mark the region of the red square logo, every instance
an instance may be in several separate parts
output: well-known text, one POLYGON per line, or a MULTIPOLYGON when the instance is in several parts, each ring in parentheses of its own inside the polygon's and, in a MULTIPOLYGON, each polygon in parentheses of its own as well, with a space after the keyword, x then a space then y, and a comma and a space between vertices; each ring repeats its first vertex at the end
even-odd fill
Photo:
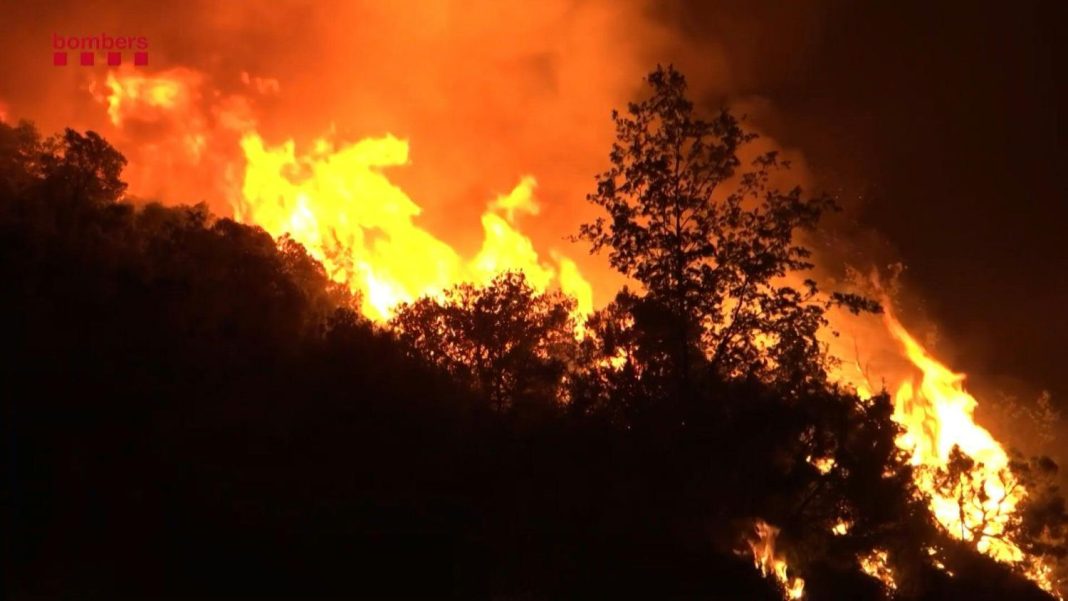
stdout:
POLYGON ((90 66, 94 65, 95 59, 95 53, 91 52, 82 52, 80 56, 80 64, 83 66, 90 66))
POLYGON ((53 59, 53 66, 67 66, 67 52, 54 52, 53 59))
POLYGON ((134 52, 134 65, 139 66, 144 66, 148 65, 148 56, 147 52, 134 52))
POLYGON ((110 66, 117 66, 121 65, 121 52, 108 52, 107 57, 107 64, 110 66))

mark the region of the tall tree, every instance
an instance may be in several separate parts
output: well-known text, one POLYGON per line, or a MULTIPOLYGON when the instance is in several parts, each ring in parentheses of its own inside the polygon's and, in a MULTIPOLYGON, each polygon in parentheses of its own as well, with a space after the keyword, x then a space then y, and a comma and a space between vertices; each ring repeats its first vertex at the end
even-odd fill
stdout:
POLYGON ((798 241, 798 231, 814 227, 824 212, 836 206, 827 196, 805 196, 799 187, 783 192, 770 185, 770 174, 789 165, 773 151, 759 155, 744 172, 738 152, 756 137, 725 109, 709 121, 699 117, 687 95, 685 78, 672 67, 659 67, 646 78, 653 94, 643 101, 630 104, 625 115, 613 112, 617 135, 610 154, 611 167, 597 177, 597 190, 587 198, 609 214, 581 227, 578 238, 589 242, 594 253, 608 246, 611 266, 642 284, 648 297, 675 316, 674 359, 681 378, 686 379, 694 361, 691 348, 702 346, 716 371, 728 376, 755 375, 796 380, 820 375, 823 353, 815 333, 826 324, 823 313, 833 304, 844 304, 854 310, 877 310, 877 304, 854 295, 822 294, 812 280, 794 276, 812 268, 810 251, 798 241))

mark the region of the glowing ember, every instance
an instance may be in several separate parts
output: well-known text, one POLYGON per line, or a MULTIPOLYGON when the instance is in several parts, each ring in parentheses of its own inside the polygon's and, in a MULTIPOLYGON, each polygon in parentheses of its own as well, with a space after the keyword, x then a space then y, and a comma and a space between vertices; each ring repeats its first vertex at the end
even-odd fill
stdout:
POLYGON ((842 536, 848 533, 848 532, 852 526, 851 522, 844 520, 839 520, 832 528, 832 533, 838 536, 842 536))
POLYGON ((825 475, 833 469, 836 463, 835 459, 832 457, 822 457, 814 458, 810 456, 805 459, 816 468, 819 473, 825 475))
POLYGON ((757 520, 755 525, 756 539, 748 541, 753 555, 754 563, 764 576, 773 575, 783 588, 786 598, 795 600, 803 598, 804 580, 796 577, 791 578, 788 574, 788 566, 786 561, 780 556, 776 554, 775 545, 779 529, 761 520, 757 520))
POLYGON ((954 573, 946 568, 945 564, 939 558, 939 551, 932 547, 927 547, 925 550, 932 559, 933 565, 939 569, 945 572, 950 576, 954 576, 954 573))

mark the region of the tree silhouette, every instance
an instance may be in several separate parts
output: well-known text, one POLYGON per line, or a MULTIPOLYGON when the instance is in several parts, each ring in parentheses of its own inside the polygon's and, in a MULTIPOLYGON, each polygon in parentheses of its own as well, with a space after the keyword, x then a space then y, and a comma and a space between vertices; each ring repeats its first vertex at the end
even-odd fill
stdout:
MULTIPOLYGON (((678 317, 663 305, 624 288, 606 307, 597 311, 587 320, 585 335, 578 346, 581 352, 577 373, 570 379, 571 411, 578 414, 598 414, 617 424, 639 427, 650 426, 656 413, 670 420, 667 414, 679 409, 680 376, 675 359, 679 351, 677 333, 678 317)), ((700 361, 701 347, 690 337, 686 355, 692 359, 690 369, 696 372, 700 361)))
POLYGON ((81 134, 68 128, 61 137, 57 136, 46 141, 42 165, 44 176, 48 182, 61 186, 67 194, 79 200, 98 205, 110 203, 120 199, 126 188, 126 184, 120 178, 122 170, 126 164, 126 159, 97 133, 91 131, 81 134))
POLYGON ((40 135, 32 124, 22 120, 17 126, 3 125, 0 129, 0 186, 0 191, 5 199, 13 199, 24 194, 28 188, 42 177, 42 168, 41 163, 45 156, 40 135))
POLYGON ((823 213, 836 205, 827 197, 804 197, 799 187, 782 193, 768 184, 772 171, 788 165, 770 151, 754 160, 751 171, 740 171, 739 150, 754 139, 726 109, 709 122, 696 115, 693 103, 687 99, 685 78, 672 67, 659 67, 646 78, 652 92, 649 98, 629 105, 626 115, 613 112, 617 138, 610 153, 611 168, 597 177, 597 191, 587 198, 607 211, 608 216, 582 226, 578 237, 589 242, 594 253, 608 246, 611 266, 642 284, 650 299, 665 307, 675 320, 673 360, 682 379, 689 378, 692 346, 699 340, 715 371, 732 377, 751 375, 800 381, 820 376, 823 354, 815 333, 826 324, 823 314, 834 303, 855 310, 877 310, 875 302, 847 294, 822 295, 810 278, 797 287, 785 278, 812 268, 809 250, 797 242, 798 231, 813 228, 823 213))
POLYGON ((550 405, 557 399, 559 386, 570 361, 574 344, 573 301, 558 293, 535 293, 521 272, 507 272, 496 277, 484 287, 462 284, 445 291, 442 300, 426 297, 401 307, 391 323, 403 343, 488 396, 499 411, 513 404, 534 404, 550 405))

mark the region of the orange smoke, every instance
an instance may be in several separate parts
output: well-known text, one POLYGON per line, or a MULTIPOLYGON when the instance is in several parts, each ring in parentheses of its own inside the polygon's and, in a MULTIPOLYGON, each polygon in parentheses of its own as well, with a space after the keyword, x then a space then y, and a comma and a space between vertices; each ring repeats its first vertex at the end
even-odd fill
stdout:
MULTIPOLYGON (((116 133, 111 137, 130 161, 124 174, 132 196, 171 202, 193 203, 229 195, 240 188, 241 173, 239 139, 243 132, 253 129, 256 123, 249 97, 239 94, 224 95, 215 90, 206 89, 205 76, 196 70, 180 67, 153 73, 140 68, 124 67, 108 71, 103 79, 91 81, 89 88, 96 100, 105 106, 108 118, 116 133)), ((256 93, 257 81, 244 74, 242 79, 250 93, 256 93)), ((216 201, 212 207, 220 213, 226 206, 216 201)))
POLYGON ((191 107, 197 102, 198 88, 203 76, 195 71, 183 68, 177 68, 155 75, 148 75, 136 70, 128 70, 120 76, 113 72, 108 72, 105 85, 107 89, 105 96, 109 119, 115 125, 121 127, 126 119, 133 119, 143 121, 154 121, 173 113, 191 114, 191 107))

